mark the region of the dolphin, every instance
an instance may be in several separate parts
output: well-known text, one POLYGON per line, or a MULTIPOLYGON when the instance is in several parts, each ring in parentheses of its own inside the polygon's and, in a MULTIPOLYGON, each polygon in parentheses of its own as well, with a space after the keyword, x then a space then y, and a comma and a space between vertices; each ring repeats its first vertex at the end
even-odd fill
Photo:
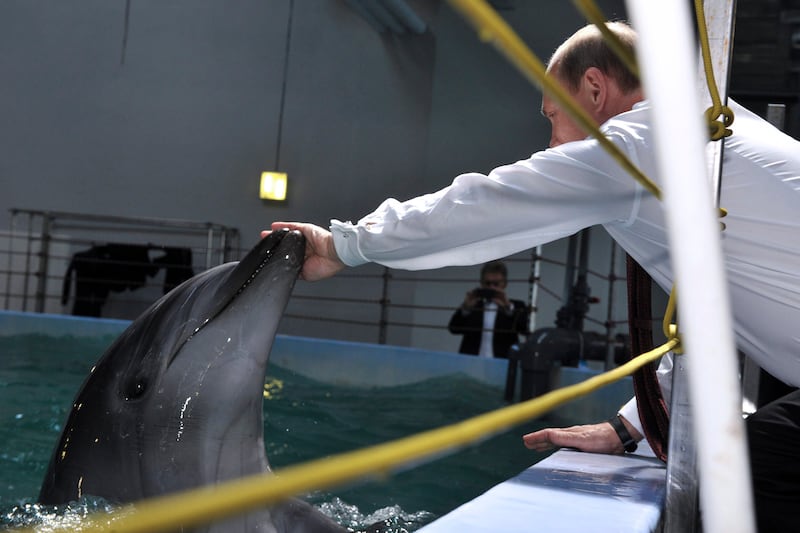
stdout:
MULTIPOLYGON (((66 503, 90 494, 113 502, 124 503, 269 471, 263 432, 263 383, 274 335, 305 257, 305 240, 299 232, 280 231, 263 238, 241 261, 220 265, 191 278, 162 297, 133 322, 101 356, 75 398, 41 486, 39 502, 50 505, 66 503)), ((193 530, 211 533, 256 532, 337 532, 346 530, 305 501, 293 500, 193 530)))

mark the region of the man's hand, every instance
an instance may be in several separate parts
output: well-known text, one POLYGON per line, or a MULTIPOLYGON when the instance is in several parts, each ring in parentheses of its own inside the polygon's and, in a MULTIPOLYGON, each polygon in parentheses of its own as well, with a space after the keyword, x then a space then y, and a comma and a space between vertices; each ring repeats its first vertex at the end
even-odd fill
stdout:
POLYGON ((481 298, 477 294, 477 289, 472 289, 474 290, 466 291, 465 298, 461 306, 462 310, 467 311, 471 311, 475 309, 481 298))
MULTIPOLYGON (((546 451, 556 447, 569 447, 588 452, 612 454, 621 454, 625 452, 621 440, 609 422, 604 422, 599 424, 574 426, 566 428, 548 428, 527 434, 523 436, 523 442, 527 448, 537 451, 546 451)), ((631 434, 638 441, 644 437, 623 418, 623 422, 631 434)))
POLYGON ((495 288, 495 295, 493 300, 501 309, 505 309, 510 310, 512 307, 510 300, 508 298, 504 289, 495 288))
POLYGON ((335 250, 332 234, 328 230, 312 224, 292 222, 272 222, 270 230, 265 230, 261 232, 262 239, 272 232, 287 229, 300 231, 306 239, 305 261, 299 277, 307 281, 315 281, 331 277, 343 269, 345 265, 339 258, 335 250))

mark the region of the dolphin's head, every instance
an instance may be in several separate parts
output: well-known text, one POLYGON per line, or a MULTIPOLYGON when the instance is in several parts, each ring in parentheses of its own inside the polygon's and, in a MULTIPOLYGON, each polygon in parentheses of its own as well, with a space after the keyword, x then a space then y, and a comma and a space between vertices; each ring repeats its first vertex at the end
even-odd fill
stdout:
POLYGON ((222 265, 195 276, 163 297, 131 324, 100 359, 77 396, 46 475, 40 495, 42 503, 62 503, 89 494, 115 501, 128 501, 268 470, 263 441, 262 392, 266 367, 275 332, 303 261, 305 242, 300 233, 284 231, 269 234, 239 262, 222 265))

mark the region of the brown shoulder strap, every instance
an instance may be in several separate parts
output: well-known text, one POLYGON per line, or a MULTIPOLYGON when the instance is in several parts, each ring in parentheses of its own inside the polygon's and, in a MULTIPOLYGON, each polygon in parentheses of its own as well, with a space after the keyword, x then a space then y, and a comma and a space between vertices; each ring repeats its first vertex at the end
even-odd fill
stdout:
MULTIPOLYGON (((656 375, 657 364, 652 362, 633 373, 634 390, 637 400, 639 414, 647 441, 658 458, 666 463, 668 444, 669 417, 666 405, 656 375)), ((628 315, 632 357, 653 349, 651 292, 652 280, 645 270, 631 257, 627 255, 628 315)))

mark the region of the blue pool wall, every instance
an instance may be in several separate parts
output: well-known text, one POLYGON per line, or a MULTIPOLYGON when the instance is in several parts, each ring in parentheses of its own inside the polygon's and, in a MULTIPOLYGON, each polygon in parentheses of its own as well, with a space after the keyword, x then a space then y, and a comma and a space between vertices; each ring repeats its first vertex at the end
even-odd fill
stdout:
MULTIPOLYGON (((489 385, 498 387, 500 395, 506 386, 507 360, 472 357, 454 353, 414 349, 405 347, 329 340, 294 336, 278 335, 273 345, 270 363, 321 382, 358 388, 393 386, 419 382, 432 378, 456 374, 463 374, 489 385)), ((0 336, 39 334, 55 337, 65 336, 82 337, 117 336, 128 327, 131 321, 8 311, 0 311, 0 336)), ((630 378, 626 378, 596 391, 589 396, 572 402, 557 409, 554 414, 564 423, 587 423, 606 419, 634 394, 630 378)), ((560 386, 573 385, 597 374, 594 369, 563 367, 556 372, 560 386)))

